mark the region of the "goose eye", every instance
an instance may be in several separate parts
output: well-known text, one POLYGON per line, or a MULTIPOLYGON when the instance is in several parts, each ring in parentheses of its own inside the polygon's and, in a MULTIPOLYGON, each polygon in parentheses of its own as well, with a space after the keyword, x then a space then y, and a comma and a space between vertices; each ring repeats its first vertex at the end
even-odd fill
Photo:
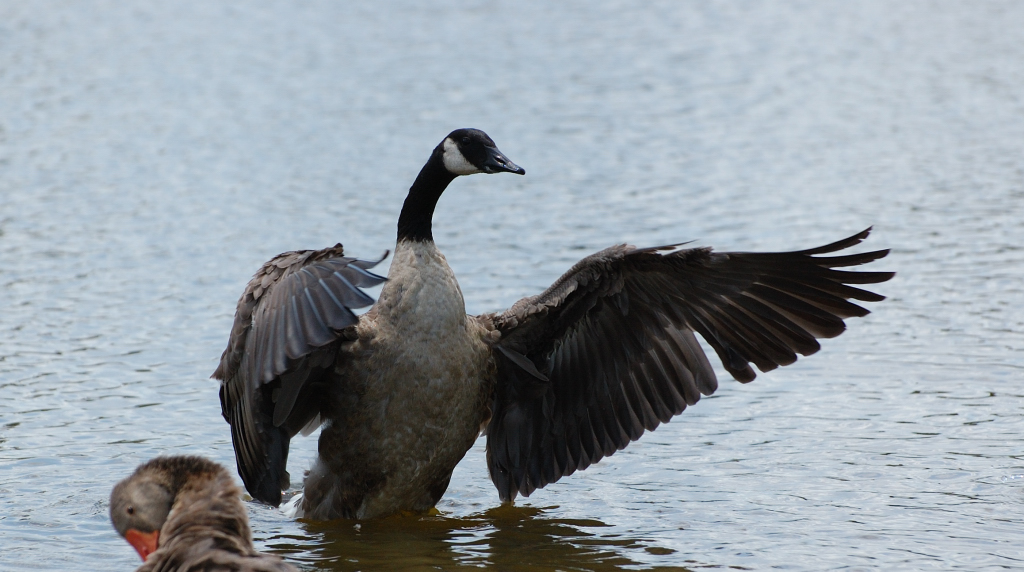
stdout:
POLYGON ((464 136, 461 141, 464 145, 468 145, 470 143, 470 139, 468 136, 464 136))
POLYGON ((126 511, 129 515, 133 515, 135 511, 133 506, 128 506, 126 510, 126 511))

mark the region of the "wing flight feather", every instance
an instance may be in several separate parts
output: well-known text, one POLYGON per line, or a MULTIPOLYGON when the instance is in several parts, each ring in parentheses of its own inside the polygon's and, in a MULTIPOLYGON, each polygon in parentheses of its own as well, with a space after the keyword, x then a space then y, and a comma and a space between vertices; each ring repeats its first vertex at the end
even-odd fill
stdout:
POLYGON ((888 250, 826 256, 862 242, 871 229, 817 248, 785 253, 718 253, 706 248, 659 247, 640 249, 620 244, 584 258, 540 295, 522 299, 502 314, 485 316, 501 334, 496 357, 498 380, 487 437, 489 470, 503 500, 511 500, 589 466, 670 419, 718 388, 715 373, 694 335, 704 337, 733 378, 746 383, 756 378, 751 364, 764 373, 821 349, 817 339, 834 337, 845 331, 844 319, 869 314, 868 310, 850 301, 877 302, 885 297, 854 286, 888 281, 894 273, 835 270, 864 264, 887 256, 888 250))

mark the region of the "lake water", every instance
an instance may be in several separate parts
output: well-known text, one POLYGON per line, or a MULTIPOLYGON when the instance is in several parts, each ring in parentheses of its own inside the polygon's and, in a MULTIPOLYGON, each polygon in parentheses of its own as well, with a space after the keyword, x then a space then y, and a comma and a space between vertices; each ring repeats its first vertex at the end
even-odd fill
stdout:
MULTIPOLYGON (((890 297, 817 354, 740 386, 720 370, 721 390, 622 452, 508 507, 501 507, 487 475, 481 440, 458 468, 436 514, 362 523, 297 523, 274 509, 249 503, 260 549, 282 555, 308 570, 453 569, 487 566, 502 570, 706 569, 989 570, 1024 567, 1024 3, 1014 1, 708 2, 703 1, 423 2, 27 2, 0 0, 0 570, 134 570, 139 559, 107 522, 110 487, 141 462, 160 454, 201 454, 233 467, 233 453, 211 375, 226 341, 237 297, 259 264, 281 251, 344 244, 348 252, 367 258, 393 247, 397 215, 409 185, 433 146, 454 127, 485 129, 528 176, 471 177, 454 182, 438 205, 434 235, 458 275, 471 313, 499 310, 544 288, 580 257, 617 242, 650 245, 692 240, 724 250, 775 250, 813 247, 875 225, 867 248, 893 248, 873 269, 899 272, 876 290, 890 297)), ((294 440, 290 473, 309 468, 316 441, 294 440)))

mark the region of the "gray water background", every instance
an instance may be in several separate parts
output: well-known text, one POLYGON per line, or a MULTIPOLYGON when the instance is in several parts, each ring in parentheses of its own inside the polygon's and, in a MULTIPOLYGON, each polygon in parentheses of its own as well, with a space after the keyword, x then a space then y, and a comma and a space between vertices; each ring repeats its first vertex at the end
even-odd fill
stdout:
MULTIPOLYGON (((740 386, 720 370, 720 391, 616 455, 502 510, 486 473, 481 440, 458 468, 437 514, 367 523, 308 524, 250 502, 258 545, 312 570, 447 569, 485 565, 502 570, 652 568, 988 570, 1024 567, 1024 3, 1012 1, 564 2, 150 2, 0 2, 0 570, 133 570, 139 559, 107 523, 110 487, 142 461, 160 454, 199 453, 233 467, 228 427, 221 418, 212 373, 227 337, 237 296, 260 263, 282 251, 344 243, 348 252, 370 258, 393 246, 397 215, 408 186, 432 147, 451 129, 470 125, 487 131, 528 176, 479 176, 457 180, 439 202, 434 235, 458 275, 471 313, 498 310, 543 289, 580 257, 616 242, 650 245, 691 240, 723 250, 774 250, 812 247, 875 225, 867 248, 893 248, 891 256, 872 267, 900 273, 877 290, 890 297, 815 355, 740 386)), ((292 475, 310 466, 315 438, 293 441, 292 475)))

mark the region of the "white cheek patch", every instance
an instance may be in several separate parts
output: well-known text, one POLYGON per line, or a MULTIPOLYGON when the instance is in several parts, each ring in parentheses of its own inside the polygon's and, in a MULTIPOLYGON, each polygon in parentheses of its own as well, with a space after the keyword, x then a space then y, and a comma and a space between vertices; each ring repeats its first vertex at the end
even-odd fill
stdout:
POLYGON ((451 173, 457 175, 466 175, 484 172, 478 168, 467 160, 458 148, 457 144, 449 138, 446 138, 443 145, 443 160, 445 168, 451 173))

